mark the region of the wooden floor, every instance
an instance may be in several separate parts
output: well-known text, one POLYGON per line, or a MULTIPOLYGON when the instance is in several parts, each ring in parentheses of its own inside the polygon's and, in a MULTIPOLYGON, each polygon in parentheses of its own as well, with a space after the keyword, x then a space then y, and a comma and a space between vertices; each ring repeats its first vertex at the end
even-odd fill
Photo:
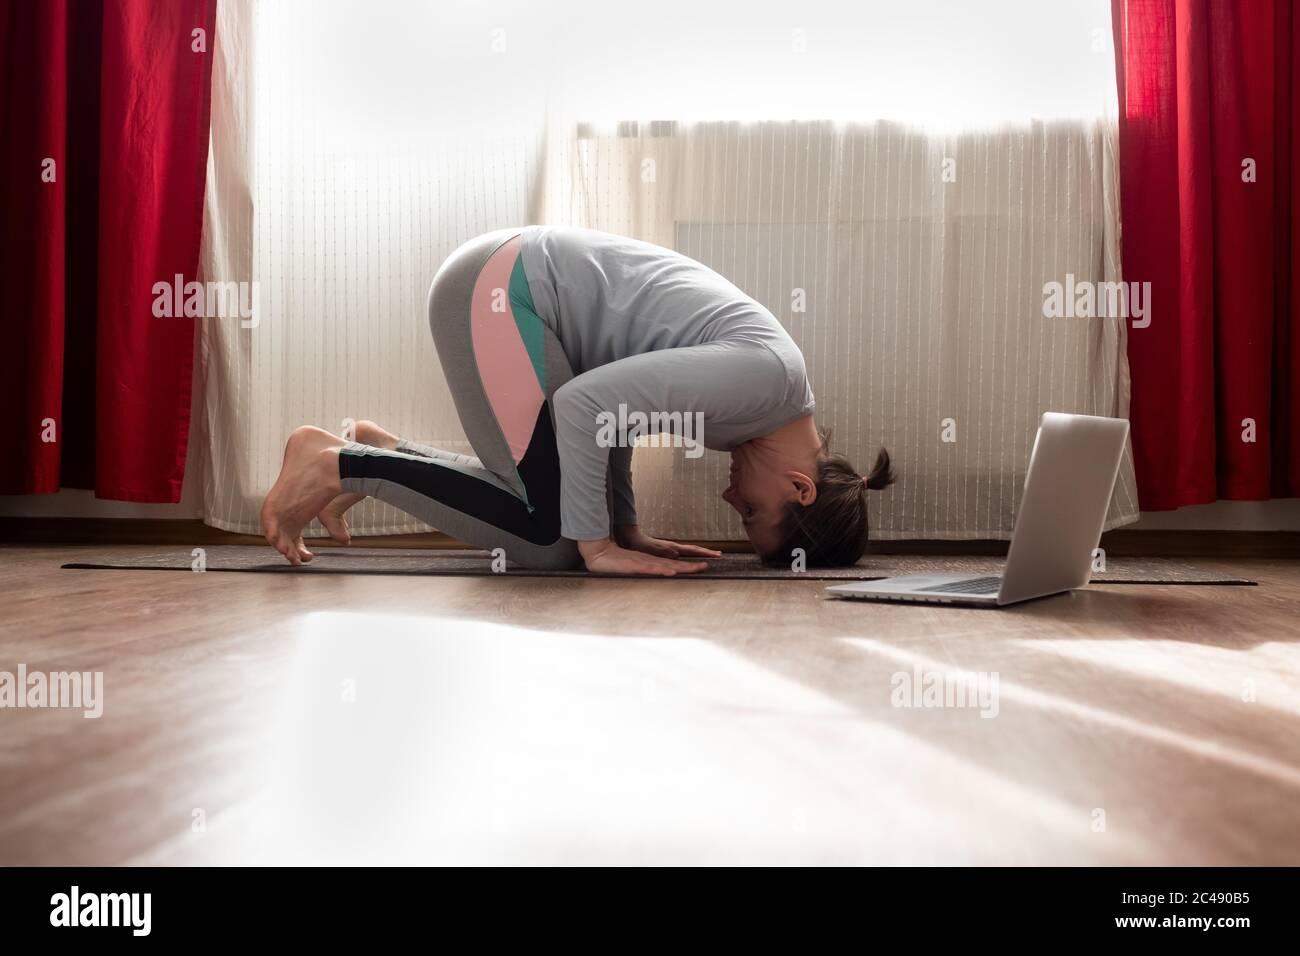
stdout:
POLYGON ((374 577, 59 570, 60 563, 89 557, 91 547, 0 548, 4 615, 0 670, 103 672, 103 717, 52 709, 0 709, 0 865, 255 862, 758 862, 1146 864, 1300 864, 1300 564, 1276 560, 1200 562, 1261 581, 1261 587, 1105 586, 999 611, 831 602, 816 582, 374 577), (914 684, 956 688, 968 674, 991 694, 964 706, 900 706, 914 684))

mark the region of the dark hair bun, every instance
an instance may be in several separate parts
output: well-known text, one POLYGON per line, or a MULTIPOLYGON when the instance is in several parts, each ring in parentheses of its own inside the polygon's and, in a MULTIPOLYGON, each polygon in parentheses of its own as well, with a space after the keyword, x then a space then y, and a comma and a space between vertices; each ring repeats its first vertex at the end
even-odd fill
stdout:
POLYGON ((867 488, 873 490, 882 490, 894 482, 895 477, 891 467, 891 461, 888 452, 882 448, 879 452, 873 468, 870 474, 863 479, 867 488))

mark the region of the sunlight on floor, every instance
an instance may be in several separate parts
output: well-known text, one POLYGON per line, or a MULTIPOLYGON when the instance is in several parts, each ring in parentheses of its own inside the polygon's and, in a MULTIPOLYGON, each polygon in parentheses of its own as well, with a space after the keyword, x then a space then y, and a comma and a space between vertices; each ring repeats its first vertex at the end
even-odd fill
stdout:
MULTIPOLYGON (((1269 777, 1292 787, 1300 787, 1300 768, 1224 743, 1221 734, 1196 734, 1162 725, 1154 720, 1135 717, 1123 712, 1125 702, 1121 695, 1116 694, 1111 708, 1104 708, 1074 699, 1063 693, 1046 692, 1009 679, 1009 675, 999 675, 1000 712, 1017 707, 1044 714, 1052 714, 1101 727, 1167 747, 1183 750, 1205 760, 1216 761, 1240 770, 1269 777)), ((924 672, 947 673, 956 670, 951 664, 867 638, 840 638, 843 642, 924 672)), ((1061 649, 1048 641, 1019 641, 1018 645, 1059 655, 1061 649)), ((1107 643, 1107 666, 1114 664, 1109 659, 1111 641, 1107 643)))
POLYGON ((272 783, 262 795, 208 835, 237 831, 262 861, 345 862, 813 861, 973 859, 1016 861, 1025 846, 1040 852, 1079 849, 1088 839, 1085 811, 1030 791, 905 733, 901 718, 888 725, 703 639, 581 636, 458 619, 323 612, 304 615, 278 721, 265 734, 272 783))
POLYGON ((1300 690, 1288 668, 1289 660, 1284 648, 1272 642, 1261 643, 1246 650, 1192 642, 1159 639, 1057 640, 1036 638, 1016 641, 1018 647, 1071 659, 1082 665, 1114 669, 1137 678, 1164 682, 1188 690, 1221 697, 1231 702, 1245 702, 1292 715, 1300 715, 1300 690))

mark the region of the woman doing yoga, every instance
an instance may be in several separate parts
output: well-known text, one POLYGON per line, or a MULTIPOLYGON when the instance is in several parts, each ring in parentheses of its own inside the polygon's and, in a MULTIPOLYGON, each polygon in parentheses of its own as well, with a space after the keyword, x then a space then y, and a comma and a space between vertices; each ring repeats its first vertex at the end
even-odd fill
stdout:
POLYGON ((809 564, 852 565, 864 551, 868 535, 866 491, 892 482, 888 454, 882 450, 869 477, 863 478, 843 456, 832 455, 813 421, 814 402, 802 354, 768 310, 700 262, 656 245, 586 229, 535 226, 489 233, 460 246, 438 270, 429 295, 429 321, 440 361, 475 458, 399 439, 371 421, 358 423, 354 442, 310 426, 297 428, 287 443, 281 472, 260 515, 266 539, 294 565, 312 560, 300 534, 314 516, 341 543, 349 540, 344 512, 363 497, 373 496, 476 548, 503 548, 508 562, 542 570, 584 566, 595 573, 672 575, 702 570, 715 550, 653 538, 639 528, 632 491, 631 456, 639 421, 677 428, 699 422, 691 441, 731 453, 730 484, 721 495, 740 515, 748 538, 764 560, 787 562, 799 547, 809 564))

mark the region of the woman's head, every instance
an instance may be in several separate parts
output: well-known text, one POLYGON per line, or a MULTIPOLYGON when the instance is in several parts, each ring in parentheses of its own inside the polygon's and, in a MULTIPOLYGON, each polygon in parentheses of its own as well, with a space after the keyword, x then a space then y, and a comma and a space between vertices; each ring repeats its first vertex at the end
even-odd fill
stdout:
POLYGON ((854 564, 864 553, 868 537, 867 491, 885 488, 894 481, 888 452, 881 448, 870 475, 861 477, 846 457, 829 452, 829 434, 819 435, 820 447, 804 468, 792 467, 763 448, 733 450, 731 482, 723 496, 740 514, 750 541, 765 562, 788 563, 795 549, 802 549, 809 566, 844 566, 854 564))

